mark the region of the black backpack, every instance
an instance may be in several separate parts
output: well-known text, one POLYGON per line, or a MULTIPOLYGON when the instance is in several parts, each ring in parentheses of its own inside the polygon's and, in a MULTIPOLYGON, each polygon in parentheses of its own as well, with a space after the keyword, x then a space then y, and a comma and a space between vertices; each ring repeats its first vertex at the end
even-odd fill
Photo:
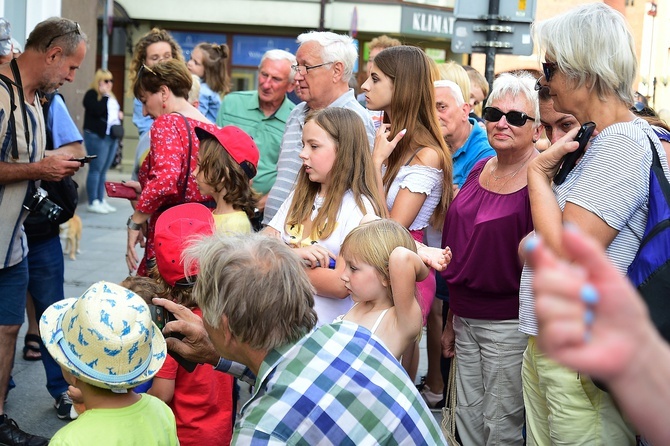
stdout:
MULTIPOLYGON (((30 213, 24 223, 24 229, 29 239, 35 240, 48 238, 59 235, 59 225, 71 219, 75 212, 78 202, 78 186, 72 177, 66 177, 59 181, 41 181, 40 187, 47 192, 48 198, 63 209, 57 221, 53 222, 47 219, 47 217, 38 213, 30 213)), ((46 100, 42 100, 42 106, 45 124, 46 123, 50 112, 50 108, 54 97, 58 95, 62 97, 59 92, 42 95, 46 100)), ((46 131, 46 150, 53 150, 53 140, 51 132, 46 131)))

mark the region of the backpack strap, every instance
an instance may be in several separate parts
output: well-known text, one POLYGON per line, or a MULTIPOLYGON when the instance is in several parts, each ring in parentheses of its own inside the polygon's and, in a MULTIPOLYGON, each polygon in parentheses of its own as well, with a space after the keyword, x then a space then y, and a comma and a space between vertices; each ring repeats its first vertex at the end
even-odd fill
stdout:
POLYGON ((12 144, 11 153, 12 159, 18 160, 18 144, 16 132, 16 125, 14 113, 16 109, 16 106, 14 94, 14 82, 10 79, 4 75, 0 74, 0 79, 7 87, 9 92, 10 100, 9 127, 10 125, 11 131, 12 144))
POLYGON ((653 159, 651 169, 656 176, 661 190, 667 203, 670 207, 670 184, 667 179, 664 171, 662 166, 654 143, 652 139, 648 136, 651 146, 653 159))

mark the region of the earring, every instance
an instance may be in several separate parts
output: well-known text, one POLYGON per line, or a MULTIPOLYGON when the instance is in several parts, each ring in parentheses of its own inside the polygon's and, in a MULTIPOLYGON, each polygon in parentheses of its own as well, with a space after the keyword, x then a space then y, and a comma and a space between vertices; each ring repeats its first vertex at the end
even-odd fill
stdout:
POLYGON ((165 109, 166 109, 166 102, 163 102, 162 104, 162 108, 165 109))

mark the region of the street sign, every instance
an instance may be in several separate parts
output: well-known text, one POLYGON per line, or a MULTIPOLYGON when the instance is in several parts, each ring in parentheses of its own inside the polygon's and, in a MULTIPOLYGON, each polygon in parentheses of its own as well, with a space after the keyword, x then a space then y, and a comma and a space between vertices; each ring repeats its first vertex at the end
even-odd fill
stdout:
MULTIPOLYGON (((457 53, 469 53, 486 52, 488 48, 495 48, 497 54, 529 55, 533 54, 533 44, 530 33, 530 23, 512 22, 503 22, 493 25, 489 25, 483 20, 464 20, 457 16, 456 22, 454 23, 451 44, 451 51, 457 53), (497 41, 487 41, 487 32, 493 26, 492 31, 497 31, 497 41)), ((457 5, 463 3, 458 1, 457 5)))
MULTIPOLYGON (((500 19, 506 21, 530 23, 534 20, 536 8, 536 0, 501 0, 499 6, 499 10, 498 15, 500 19)), ((454 14, 457 19, 478 20, 485 21, 489 11, 489 0, 457 0, 454 9, 454 14)))

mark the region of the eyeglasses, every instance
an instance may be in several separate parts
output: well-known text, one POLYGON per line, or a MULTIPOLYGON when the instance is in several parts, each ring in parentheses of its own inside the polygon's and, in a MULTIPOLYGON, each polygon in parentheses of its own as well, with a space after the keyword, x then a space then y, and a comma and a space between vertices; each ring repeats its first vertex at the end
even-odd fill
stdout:
POLYGON ((311 66, 303 65, 293 65, 291 66, 292 70, 296 73, 300 73, 302 76, 306 76, 309 71, 310 70, 318 68, 327 65, 335 63, 333 62, 327 62, 320 64, 311 66))
POLYGON ((67 35, 71 33, 76 33, 77 35, 81 35, 81 30, 80 26, 78 22, 74 22, 75 26, 75 29, 66 32, 55 36, 50 39, 45 48, 49 48, 54 41, 55 40, 59 38, 67 35))
POLYGON ((113 80, 111 79, 106 79, 102 81, 105 83, 113 83, 113 80))
POLYGON ((533 120, 534 122, 535 118, 529 116, 525 113, 517 111, 510 111, 505 113, 495 107, 485 107, 482 116, 485 121, 492 122, 498 122, 504 116, 509 124, 513 126, 520 127, 524 126, 528 120, 533 120))

